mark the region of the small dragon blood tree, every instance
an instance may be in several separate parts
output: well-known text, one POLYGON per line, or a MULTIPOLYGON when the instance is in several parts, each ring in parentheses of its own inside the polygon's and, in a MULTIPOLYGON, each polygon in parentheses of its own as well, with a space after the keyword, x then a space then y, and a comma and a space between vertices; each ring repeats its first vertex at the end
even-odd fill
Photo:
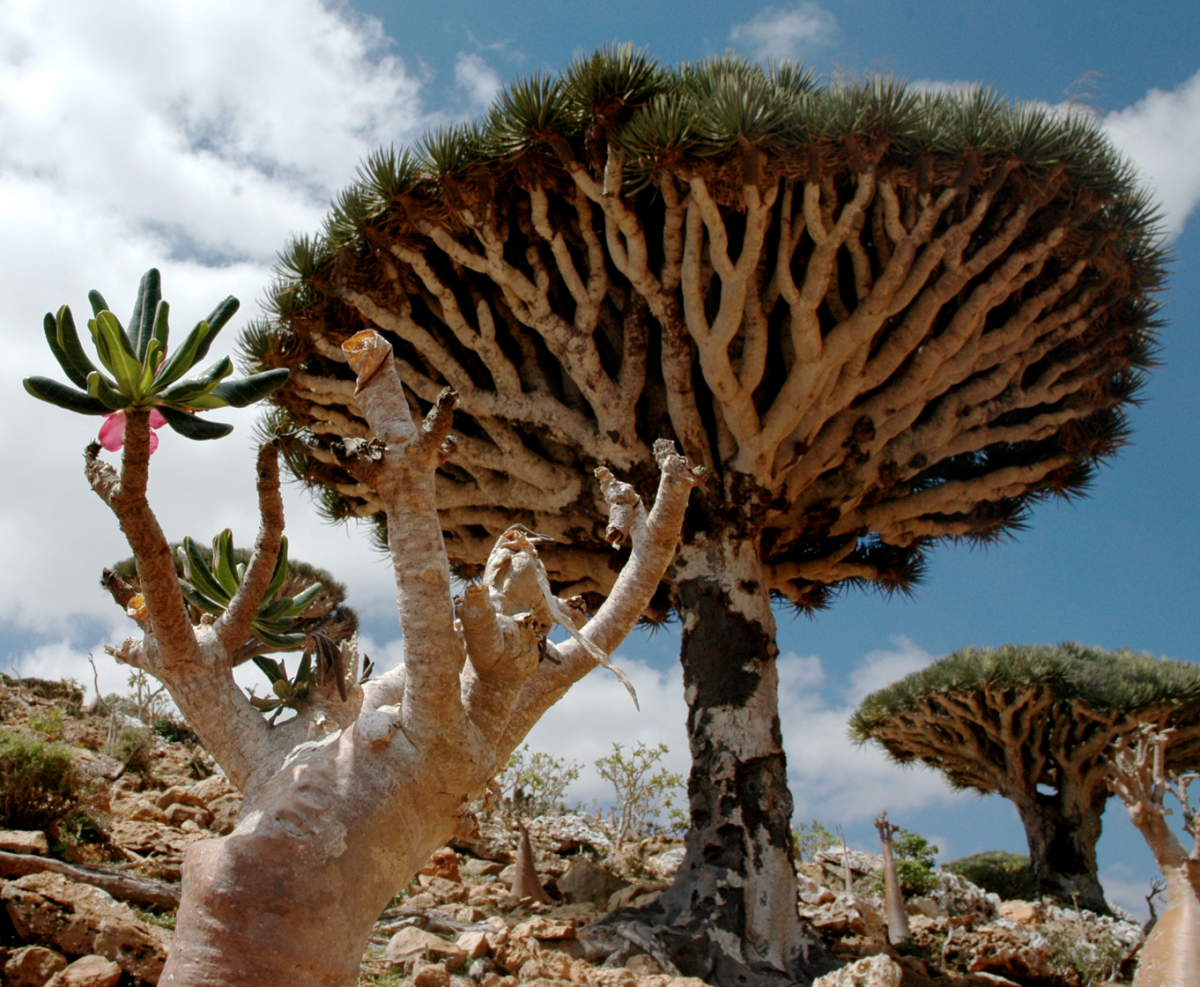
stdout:
POLYGON ((371 434, 342 341, 367 328, 389 341, 412 408, 426 410, 447 385, 460 396, 459 454, 435 472, 440 527, 450 560, 465 577, 483 573, 495 538, 515 522, 556 539, 540 549, 552 588, 596 607, 612 590, 622 561, 606 539, 607 507, 593 469, 607 463, 645 498, 657 480, 652 441, 668 435, 717 478, 693 499, 677 560, 646 613, 651 620, 679 614, 692 759, 687 860, 647 921, 680 970, 729 987, 792 982, 808 976, 789 833, 792 806, 778 720, 774 600, 813 611, 847 585, 909 590, 938 539, 994 540, 1021 527, 1038 501, 1077 494, 1127 437, 1126 414, 1153 351, 1154 293, 1164 275, 1152 211, 1092 118, 1009 104, 990 91, 930 95, 887 81, 824 88, 790 62, 765 69, 730 56, 665 70, 627 45, 577 60, 560 78, 537 74, 509 85, 482 121, 433 131, 413 151, 377 150, 334 204, 322 231, 295 239, 283 252, 269 317, 242 338, 259 367, 293 369, 273 412, 289 469, 318 491, 328 516, 383 519, 385 502, 369 477, 344 466, 346 452, 371 434))
MULTIPOLYGON (((100 459, 98 443, 88 447, 85 472, 91 487, 114 512, 134 554, 140 601, 126 600, 145 634, 125 641, 116 657, 164 682, 192 729, 246 798, 246 814, 232 835, 199 843, 186 856, 177 928, 161 983, 195 987, 319 987, 354 985, 370 930, 385 905, 439 846, 473 826, 466 809, 550 705, 617 647, 648 605, 674 553, 694 475, 666 440, 654 445, 661 476, 653 509, 648 514, 633 489, 602 468, 604 496, 612 506, 608 538, 629 548, 607 601, 589 621, 580 600, 553 596, 531 531, 516 525, 499 536, 481 579, 455 601, 436 506, 436 474, 452 457, 453 392, 442 393, 423 422, 413 419, 387 340, 368 330, 347 341, 345 351, 356 376, 355 399, 367 422, 366 440, 345 448, 343 464, 375 489, 388 518, 388 541, 398 589, 406 661, 363 686, 352 640, 339 648, 327 634, 315 632, 316 671, 298 682, 275 677, 273 706, 288 705, 297 715, 276 724, 236 686, 232 671, 251 638, 282 643, 289 630, 272 625, 304 603, 304 593, 270 600, 280 587, 283 514, 276 446, 263 445, 257 463, 261 529, 243 571, 233 561, 231 541, 223 533, 208 559, 191 545, 184 579, 146 497, 154 410, 184 434, 202 438, 229 431, 187 411, 261 396, 289 375, 281 368, 226 387, 218 370, 175 383, 168 379, 210 342, 216 318, 201 323, 172 363, 155 362, 167 341, 166 305, 158 300, 158 272, 151 272, 128 332, 94 292, 96 349, 112 380, 86 362, 67 309, 46 318, 47 336, 68 377, 90 394, 38 377, 25 382, 31 393, 84 414, 124 410, 123 454, 119 472, 100 459), (564 624, 572 639, 559 647, 545 640, 553 622, 564 624), (192 607, 208 611, 196 623, 192 607)), ((114 596, 133 588, 115 584, 114 596)))
POLYGON ((1051 895, 1102 914, 1109 910, 1097 875, 1096 844, 1101 834, 1101 817, 1112 790, 1111 744, 1137 734, 1143 722, 1174 730, 1165 761, 1172 770, 1200 760, 1200 666, 1124 651, 1111 652, 1066 643, 1060 647, 1007 645, 998 649, 963 649, 865 698, 850 722, 851 737, 858 742, 875 741, 900 763, 923 762, 942 771, 954 787, 1007 797, 1016 807, 1027 833, 1035 895, 1051 895))

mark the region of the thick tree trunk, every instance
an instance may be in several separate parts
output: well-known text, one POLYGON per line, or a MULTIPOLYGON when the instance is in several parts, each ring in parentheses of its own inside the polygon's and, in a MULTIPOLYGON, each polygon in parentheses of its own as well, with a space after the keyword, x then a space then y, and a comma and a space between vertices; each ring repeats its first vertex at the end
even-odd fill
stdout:
POLYGON ((804 983, 837 966, 814 934, 803 927, 798 915, 797 886, 790 829, 793 804, 788 787, 778 712, 775 627, 757 539, 713 534, 681 549, 676 582, 683 626, 682 653, 692 767, 688 785, 692 824, 686 838, 686 856, 673 884, 660 901, 660 936, 679 971, 725 987, 804 983))
POLYGON ((1014 798, 1027 835, 1035 894, 1039 896, 1051 896, 1071 905, 1077 896, 1079 906, 1100 914, 1108 914, 1109 910, 1097 873, 1096 844, 1101 834, 1101 815, 1107 795, 1105 791, 1094 796, 1095 803, 1088 812, 1072 806, 1062 791, 1053 795, 1034 793, 1033 797, 1014 798))
POLYGON ((1133 987, 1181 987, 1200 983, 1200 861, 1188 860, 1159 863, 1167 883, 1167 904, 1142 948, 1133 987))

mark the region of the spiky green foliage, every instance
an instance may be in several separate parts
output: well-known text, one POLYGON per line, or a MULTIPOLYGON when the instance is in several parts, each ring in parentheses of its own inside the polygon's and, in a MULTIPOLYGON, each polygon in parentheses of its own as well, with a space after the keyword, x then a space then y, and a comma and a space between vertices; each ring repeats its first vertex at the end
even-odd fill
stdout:
MULTIPOLYGON (((289 559, 287 539, 284 535, 271 582, 264 593, 251 626, 251 637, 233 654, 235 665, 269 652, 299 650, 316 633, 323 633, 336 642, 342 642, 357 630, 358 614, 345 604, 346 587, 326 571, 300 560, 289 559)), ((188 538, 172 547, 177 573, 194 624, 206 613, 217 618, 226 611, 244 576, 251 553, 234 546, 230 528, 214 537, 211 549, 188 538)), ((112 566, 113 575, 130 584, 133 591, 141 590, 132 557, 112 566)))
POLYGON ((1200 706, 1200 665, 1169 660, 1125 649, 1110 651, 1069 642, 1058 647, 1010 645, 995 649, 973 648, 962 649, 865 698, 851 720, 851 737, 860 744, 871 738, 875 729, 891 719, 913 710, 920 700, 940 696, 1001 696, 1014 689, 1046 690, 1065 710, 1078 703, 1096 712, 1112 712, 1134 719, 1147 710, 1170 706, 1186 712, 1200 706))
POLYGON ((169 305, 161 296, 161 279, 157 269, 150 269, 142 278, 128 328, 124 327, 97 290, 88 293, 94 315, 87 323, 103 371, 94 364, 83 349, 70 308, 63 305, 56 314, 47 313, 43 322, 46 340, 59 365, 78 390, 48 378, 34 376, 24 379, 25 390, 36 398, 81 414, 104 415, 123 410, 158 409, 175 432, 195 440, 218 438, 229 433, 233 427, 197 417, 193 412, 230 406, 245 407, 263 399, 283 385, 290 372, 285 368, 270 369, 238 380, 229 380, 234 364, 226 356, 199 374, 186 376, 206 355, 215 337, 238 309, 238 300, 228 296, 205 319, 198 323, 180 346, 169 355, 169 305))

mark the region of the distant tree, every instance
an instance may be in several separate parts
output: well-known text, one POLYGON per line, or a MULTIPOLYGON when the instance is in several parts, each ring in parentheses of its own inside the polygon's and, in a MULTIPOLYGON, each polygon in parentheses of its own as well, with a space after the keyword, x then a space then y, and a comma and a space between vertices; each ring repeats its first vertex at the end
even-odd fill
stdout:
POLYGON ((1021 526, 1038 500, 1076 494, 1128 435, 1123 411, 1151 357, 1162 253, 1151 208, 1091 117, 1012 105, 989 90, 934 95, 887 81, 823 88, 792 62, 765 68, 731 56, 665 69, 627 45, 579 58, 558 78, 540 74, 510 84, 482 121, 430 132, 413 151, 378 150, 363 163, 359 180, 338 196, 322 230, 284 247, 270 318, 245 335, 243 347, 258 366, 293 368, 273 421, 295 476, 314 487, 327 516, 382 518, 380 493, 344 453, 370 436, 341 341, 367 327, 390 340, 413 407, 427 409, 446 385, 461 395, 458 455, 437 471, 438 509, 449 558, 467 578, 481 575, 494 539, 515 522, 556 539, 541 548, 552 588, 599 606, 618 573, 595 465, 607 464, 646 498, 656 481, 652 442, 670 437, 715 476, 693 499, 677 562, 646 612, 651 621, 679 613, 691 756, 687 860, 647 919, 685 972, 734 987, 807 980, 815 938, 800 926, 789 828, 793 811, 778 720, 774 599, 811 611, 851 584, 905 592, 918 580, 938 538, 992 540, 1021 526))
POLYGON ((1113 787, 1126 805, 1131 821, 1142 833, 1161 870, 1167 890, 1167 904, 1151 930, 1141 950, 1134 987, 1175 987, 1200 983, 1200 807, 1192 807, 1188 788, 1200 775, 1196 771, 1182 772, 1170 768, 1171 729, 1157 730, 1148 722, 1135 735, 1122 737, 1112 751, 1113 787), (1164 803, 1167 792, 1173 795, 1180 807, 1185 828, 1193 843, 1189 853, 1164 818, 1172 812, 1164 803))
POLYGON ((1061 647, 1008 645, 998 649, 963 649, 865 698, 850 721, 851 737, 859 743, 876 741, 898 762, 922 761, 941 770, 955 787, 1003 795, 1015 804, 1027 833, 1035 893, 1068 900, 1076 894, 1082 906, 1102 914, 1108 910, 1097 874, 1096 851, 1106 801, 1111 794, 1110 744, 1137 731, 1141 722, 1176 728, 1167 756, 1169 765, 1195 764, 1200 756, 1200 667, 1123 650, 1112 652, 1065 643, 1061 647))

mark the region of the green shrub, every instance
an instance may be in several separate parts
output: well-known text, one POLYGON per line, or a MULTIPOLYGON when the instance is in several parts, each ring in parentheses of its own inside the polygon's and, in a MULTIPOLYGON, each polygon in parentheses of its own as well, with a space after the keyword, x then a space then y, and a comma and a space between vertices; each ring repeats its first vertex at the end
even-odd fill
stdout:
POLYGON ((801 824, 792 828, 792 836, 795 855, 798 861, 803 860, 812 861, 817 853, 827 848, 838 845, 839 841, 824 825, 814 818, 810 824, 801 824))
POLYGON ((1003 900, 1032 900, 1035 895, 1029 857, 1004 851, 989 851, 963 858, 944 865, 945 870, 960 875, 987 892, 995 893, 1003 900))
MULTIPOLYGON (((933 871, 938 847, 929 843, 924 837, 902 828, 892 839, 892 851, 895 858, 897 875, 902 894, 906 897, 924 895, 936 888, 939 882, 933 871)), ((882 870, 877 875, 874 890, 882 892, 884 888, 882 870)))
POLYGON ((173 743, 181 743, 185 742, 194 743, 198 742, 197 736, 186 724, 164 715, 159 715, 154 718, 154 731, 166 740, 173 743))
POLYGON ((71 750, 67 745, 0 730, 0 828, 24 830, 42 830, 69 815, 78 808, 80 780, 71 755, 71 750))
POLYGON ((542 752, 531 752, 527 743, 513 752, 504 770, 497 778, 502 793, 501 805, 507 811, 530 817, 563 813, 567 809, 563 800, 567 787, 577 779, 582 765, 542 752))
POLYGON ((44 734, 51 740, 57 741, 63 739, 65 728, 63 711, 55 706, 49 708, 38 708, 29 717, 28 724, 31 729, 44 734))
POLYGON ((608 822, 615 836, 614 841, 619 849, 627 840, 638 840, 656 834, 671 835, 686 827, 687 818, 683 811, 674 806, 674 799, 684 792, 684 779, 679 775, 671 773, 664 768, 654 770, 659 761, 669 752, 666 743, 651 746, 639 741, 629 753, 625 755, 622 744, 614 743, 611 756, 594 761, 597 772, 614 787, 615 803, 610 809, 608 822))
POLYGON ((151 754, 154 748, 154 732, 147 728, 129 728, 121 731, 105 753, 126 765, 126 770, 145 774, 149 772, 152 763, 151 754))

